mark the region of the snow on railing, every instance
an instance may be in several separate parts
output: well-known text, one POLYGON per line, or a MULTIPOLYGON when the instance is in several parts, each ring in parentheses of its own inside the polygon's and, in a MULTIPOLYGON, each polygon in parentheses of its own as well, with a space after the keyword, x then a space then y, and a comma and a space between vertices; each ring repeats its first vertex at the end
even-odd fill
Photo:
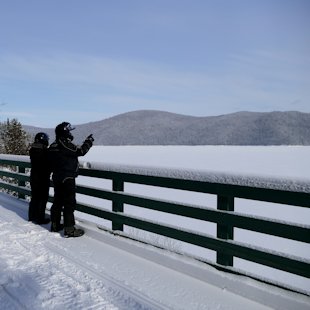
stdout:
POLYGON ((126 174, 132 174, 148 176, 161 177, 175 179, 196 181, 203 182, 225 184, 242 186, 289 191, 310 193, 310 180, 308 179, 297 178, 269 177, 264 177, 253 174, 245 174, 227 173, 211 170, 179 169, 156 167, 136 166, 132 165, 106 164, 99 162, 92 162, 80 161, 81 167, 96 170, 111 171, 126 174))

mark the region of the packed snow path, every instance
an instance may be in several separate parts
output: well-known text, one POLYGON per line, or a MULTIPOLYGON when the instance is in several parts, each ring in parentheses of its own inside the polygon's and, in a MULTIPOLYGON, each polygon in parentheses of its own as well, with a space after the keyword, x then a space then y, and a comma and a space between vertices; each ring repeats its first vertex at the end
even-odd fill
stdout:
MULTIPOLYGON (((0 192, 0 309, 6 309, 127 309, 264 309, 273 308, 290 309, 292 305, 296 309, 306 309, 310 306, 308 297, 303 297, 297 302, 293 293, 292 297, 278 292, 274 295, 281 297, 275 299, 267 294, 265 305, 234 293, 223 287, 210 284, 195 277, 167 267, 169 264, 182 266, 183 262, 178 263, 173 255, 165 255, 158 249, 148 250, 147 246, 119 237, 113 236, 105 232, 97 232, 84 222, 80 224, 86 228, 86 235, 80 238, 65 239, 61 234, 49 232, 49 225, 39 226, 27 221, 27 204, 0 192)), ((222 273, 204 265, 205 270, 201 269, 202 273, 208 273, 213 282, 227 280, 228 286, 233 280, 237 290, 247 290, 243 295, 250 295, 254 292, 263 293, 258 284, 246 286, 252 282, 248 279, 231 275, 218 276, 222 273)), ((191 263, 185 262, 183 266, 190 268, 191 263)), ((193 270, 197 267, 192 264, 193 270)))

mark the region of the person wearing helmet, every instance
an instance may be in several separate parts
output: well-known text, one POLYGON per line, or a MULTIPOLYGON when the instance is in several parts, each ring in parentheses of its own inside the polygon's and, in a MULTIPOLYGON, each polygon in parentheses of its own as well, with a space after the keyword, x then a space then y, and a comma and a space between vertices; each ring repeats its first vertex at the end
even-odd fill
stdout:
POLYGON ((34 142, 31 146, 29 152, 31 164, 30 180, 31 190, 31 199, 29 204, 28 215, 28 220, 38 224, 48 224, 50 221, 50 219, 45 217, 45 212, 46 206, 48 199, 49 194, 50 178, 50 171, 48 163, 48 152, 49 138, 47 134, 43 132, 40 132, 35 135, 34 142))
POLYGON ((55 127, 56 140, 49 146, 49 160, 51 168, 53 174, 52 177, 54 185, 54 200, 51 209, 51 232, 60 232, 64 227, 64 237, 79 237, 84 234, 84 230, 75 228, 75 224, 74 211, 76 203, 76 187, 75 180, 78 175, 78 167, 79 169, 78 157, 85 155, 93 145, 94 138, 90 134, 85 140, 81 146, 76 145, 72 142, 73 138, 71 131, 75 129, 67 122, 63 122, 55 127), (64 224, 61 224, 61 215, 62 211, 64 224))

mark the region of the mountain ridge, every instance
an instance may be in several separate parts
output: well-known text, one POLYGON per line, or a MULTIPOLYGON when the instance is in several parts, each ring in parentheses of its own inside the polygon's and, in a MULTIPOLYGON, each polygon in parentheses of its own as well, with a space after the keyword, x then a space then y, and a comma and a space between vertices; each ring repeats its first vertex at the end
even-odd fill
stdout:
MULTIPOLYGON (((306 113, 295 111, 275 112, 253 112, 243 111, 215 116, 191 116, 163 111, 151 110, 140 110, 123 113, 103 120, 77 125, 74 134, 76 143, 81 143, 88 134, 93 133, 96 145, 310 145, 310 113, 306 113)), ((29 126, 25 125, 24 128, 26 132, 32 135, 40 131, 47 132, 53 140, 54 138, 54 128, 45 128, 29 126)))

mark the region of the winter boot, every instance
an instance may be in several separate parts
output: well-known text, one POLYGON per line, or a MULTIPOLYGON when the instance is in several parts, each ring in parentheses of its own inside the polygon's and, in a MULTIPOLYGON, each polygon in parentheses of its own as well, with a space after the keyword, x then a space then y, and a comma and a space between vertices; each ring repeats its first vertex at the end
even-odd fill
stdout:
POLYGON ((64 226, 63 224, 59 224, 55 222, 52 222, 51 225, 51 232, 57 232, 61 231, 64 227, 64 226))
POLYGON ((84 235, 84 230, 75 228, 74 226, 70 227, 65 227, 64 230, 64 237, 68 238, 71 237, 79 237, 83 235, 84 235))

